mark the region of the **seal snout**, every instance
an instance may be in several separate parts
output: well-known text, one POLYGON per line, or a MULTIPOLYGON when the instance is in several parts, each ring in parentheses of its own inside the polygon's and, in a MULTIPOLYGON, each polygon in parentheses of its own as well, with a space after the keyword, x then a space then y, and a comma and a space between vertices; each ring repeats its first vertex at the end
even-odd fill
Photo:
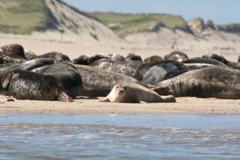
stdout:
POLYGON ((116 87, 118 90, 119 95, 120 94, 124 94, 127 88, 126 86, 118 86, 116 87))

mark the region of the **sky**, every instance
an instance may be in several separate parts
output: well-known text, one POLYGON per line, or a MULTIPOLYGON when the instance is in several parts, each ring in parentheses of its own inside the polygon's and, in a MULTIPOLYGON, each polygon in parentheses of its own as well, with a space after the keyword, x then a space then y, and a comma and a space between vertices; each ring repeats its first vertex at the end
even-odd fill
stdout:
POLYGON ((186 20, 190 20, 194 18, 201 17, 206 21, 211 20, 217 24, 223 24, 240 23, 240 0, 63 0, 67 3, 82 11, 91 12, 97 11, 101 11, 125 13, 165 13, 169 14, 180 15, 186 20))

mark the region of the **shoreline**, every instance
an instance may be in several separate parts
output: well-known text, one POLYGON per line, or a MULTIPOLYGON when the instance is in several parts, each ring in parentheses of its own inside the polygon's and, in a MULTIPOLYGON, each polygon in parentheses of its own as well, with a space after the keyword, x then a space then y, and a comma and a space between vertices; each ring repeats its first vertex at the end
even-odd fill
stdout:
POLYGON ((15 102, 8 102, 4 104, 0 104, 0 114, 80 114, 78 115, 85 114, 140 114, 240 114, 239 103, 240 105, 240 100, 219 99, 213 98, 208 98, 182 97, 180 98, 176 98, 178 102, 172 103, 142 103, 138 104, 122 103, 110 103, 98 102, 98 99, 75 99, 74 102, 43 101, 29 100, 15 100, 15 102))

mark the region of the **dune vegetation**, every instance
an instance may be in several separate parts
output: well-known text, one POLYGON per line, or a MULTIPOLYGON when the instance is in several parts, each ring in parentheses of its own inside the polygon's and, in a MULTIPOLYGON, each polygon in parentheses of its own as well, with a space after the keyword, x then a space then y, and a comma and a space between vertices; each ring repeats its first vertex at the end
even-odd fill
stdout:
POLYGON ((0 31, 5 33, 22 34, 27 34, 33 31, 43 27, 46 27, 48 16, 47 7, 44 2, 43 0, 0 0, 0 31))
MULTIPOLYGON (((52 23, 51 16, 53 16, 48 7, 43 0, 0 0, 0 32, 6 33, 19 34, 28 34, 34 31, 49 29, 52 23)), ((122 13, 106 12, 91 12, 93 13, 82 12, 75 8, 70 6, 73 9, 78 13, 88 17, 92 19, 98 20, 104 24, 118 34, 127 33, 136 31, 147 30, 155 31, 159 26, 163 26, 167 27, 171 29, 179 29, 191 33, 191 29, 189 27, 188 22, 184 20, 181 16, 168 14, 162 14, 158 13, 154 14, 147 14, 143 13, 135 14, 122 13)), ((231 24, 227 25, 216 25, 216 29, 228 32, 240 33, 240 24, 231 24)), ((64 24, 64 20, 66 20, 66 17, 63 17, 62 23, 64 24)), ((214 26, 213 22, 211 25, 214 26)), ((74 21, 73 23, 77 25, 74 21)), ((90 36, 95 36, 94 34, 90 36)), ((63 1, 60 2, 64 3, 63 1)))
POLYGON ((174 29, 176 28, 184 30, 188 30, 187 22, 180 16, 173 15, 167 14, 125 14, 121 13, 105 12, 94 12, 89 14, 96 17, 98 19, 103 23, 109 27, 114 31, 118 33, 121 33, 134 31, 151 29, 152 28, 156 25, 160 23, 169 28, 174 29))

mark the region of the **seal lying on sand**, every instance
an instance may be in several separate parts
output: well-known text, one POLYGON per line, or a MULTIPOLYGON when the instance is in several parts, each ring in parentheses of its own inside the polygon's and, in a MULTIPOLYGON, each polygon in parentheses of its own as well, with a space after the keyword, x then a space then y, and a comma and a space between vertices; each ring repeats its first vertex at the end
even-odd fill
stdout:
POLYGON ((219 66, 223 66, 228 67, 225 64, 217 60, 208 58, 194 57, 196 58, 192 58, 182 62, 183 64, 189 68, 189 70, 200 69, 208 67, 219 66))
POLYGON ((186 53, 178 51, 174 51, 170 53, 165 55, 164 58, 166 60, 171 60, 181 62, 188 60, 189 58, 186 53))
POLYGON ((11 58, 22 59, 26 59, 25 55, 24 54, 24 49, 22 45, 18 44, 8 44, 6 45, 5 45, 1 47, 0 48, 4 53, 5 55, 11 57, 11 58))
POLYGON ((226 99, 239 99, 240 97, 240 71, 226 67, 207 67, 209 68, 200 69, 189 71, 180 75, 167 80, 162 81, 158 83, 154 90, 159 93, 161 93, 162 88, 170 87, 170 92, 166 94, 172 94, 177 97, 190 96, 206 98, 212 97, 226 99))
POLYGON ((89 66, 83 65, 75 65, 76 68, 82 79, 82 82, 83 88, 79 96, 90 96, 92 97, 105 96, 109 93, 115 84, 119 82, 129 82, 133 83, 137 82, 137 80, 128 76, 121 74, 116 73, 114 72, 110 72, 97 68, 89 66))
POLYGON ((130 53, 126 56, 126 60, 135 61, 143 61, 140 55, 136 55, 135 53, 130 53))
POLYGON ((73 98, 74 98, 79 95, 82 89, 82 79, 76 68, 70 63, 59 62, 51 65, 48 65, 34 69, 33 72, 40 73, 46 75, 51 75, 58 78, 62 82, 63 86, 66 90, 68 95, 69 95, 73 98))
POLYGON ((8 72, 13 71, 18 69, 27 70, 29 71, 34 69, 40 67, 53 64, 56 63, 53 58, 35 58, 37 59, 30 60, 20 63, 11 63, 11 65, 0 68, 0 73, 8 72))
POLYGON ((107 59, 101 59, 96 61, 89 65, 95 67, 111 72, 119 73, 132 77, 134 76, 135 72, 139 66, 140 66, 144 63, 141 61, 114 61, 107 59))
POLYGON ((73 63, 75 64, 88 65, 89 65, 94 62, 100 59, 109 59, 109 57, 98 54, 97 54, 93 56, 82 55, 75 59, 73 59, 73 63))
POLYGON ((140 66, 136 71, 134 77, 135 78, 140 81, 147 84, 155 85, 164 79, 167 79, 185 72, 188 71, 188 68, 180 62, 167 60, 162 60, 164 61, 161 61, 153 63, 147 63, 140 66))
POLYGON ((240 65, 238 60, 237 64, 236 62, 232 62, 228 60, 224 57, 221 55, 215 54, 211 54, 213 55, 205 55, 201 56, 204 58, 213 59, 219 61, 232 68, 239 69, 240 69, 240 65))
POLYGON ((163 60, 163 58, 157 55, 153 55, 149 57, 148 57, 143 60, 145 63, 153 63, 158 62, 163 60))
POLYGON ((60 62, 65 61, 70 61, 70 58, 66 55, 60 52, 56 52, 55 51, 47 53, 37 56, 39 58, 52 58, 57 61, 62 61, 60 62))
POLYGON ((140 103, 140 101, 144 101, 149 103, 162 102, 174 102, 176 101, 174 96, 171 95, 167 96, 161 96, 157 94, 157 93, 147 88, 142 86, 135 83, 121 83, 121 82, 116 84, 108 95, 103 99, 99 101, 103 102, 107 102, 124 103, 140 103))
POLYGON ((44 75, 27 71, 23 70, 16 70, 14 71, 1 74, 1 83, 2 87, 6 90, 8 94, 13 96, 18 99, 42 100, 57 100, 67 102, 72 101, 71 97, 67 95, 65 90, 62 85, 61 81, 55 77, 50 75, 44 75))

